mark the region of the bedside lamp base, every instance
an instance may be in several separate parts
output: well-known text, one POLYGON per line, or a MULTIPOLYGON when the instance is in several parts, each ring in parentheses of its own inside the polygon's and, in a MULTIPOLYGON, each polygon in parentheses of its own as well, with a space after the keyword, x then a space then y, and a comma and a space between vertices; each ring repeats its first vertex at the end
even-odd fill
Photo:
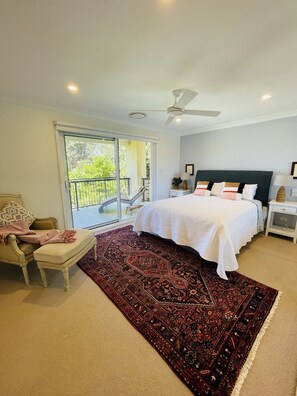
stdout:
POLYGON ((278 191, 277 193, 276 200, 278 202, 285 202, 286 195, 285 188, 284 186, 281 186, 278 191))
POLYGON ((182 184, 181 188, 182 186, 182 190, 187 190, 188 188, 187 184, 187 180, 184 180, 182 183, 182 184))

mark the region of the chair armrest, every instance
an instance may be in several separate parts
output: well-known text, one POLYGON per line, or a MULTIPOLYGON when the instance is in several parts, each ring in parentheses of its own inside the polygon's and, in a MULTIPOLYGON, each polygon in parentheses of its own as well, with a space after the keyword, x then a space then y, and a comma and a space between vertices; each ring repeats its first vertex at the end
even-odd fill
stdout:
POLYGON ((12 263, 10 264, 26 265, 26 263, 25 254, 19 249, 16 236, 12 234, 9 234, 7 238, 7 244, 5 245, 0 245, 0 261, 3 262, 12 263))
POLYGON ((35 219, 35 220, 31 226, 30 229, 35 230, 43 230, 54 229, 58 229, 58 222, 56 218, 52 217, 48 217, 46 218, 39 218, 35 219))

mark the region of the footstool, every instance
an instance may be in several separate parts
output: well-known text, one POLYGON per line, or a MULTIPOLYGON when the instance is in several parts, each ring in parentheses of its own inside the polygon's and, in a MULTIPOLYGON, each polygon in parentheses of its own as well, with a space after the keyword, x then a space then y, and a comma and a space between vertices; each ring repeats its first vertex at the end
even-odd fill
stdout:
POLYGON ((77 229, 75 235, 76 241, 72 243, 58 243, 46 244, 34 251, 34 259, 36 260, 38 268, 40 272, 44 287, 48 287, 46 276, 45 269, 52 269, 62 271, 64 278, 64 287, 66 291, 69 291, 69 268, 85 255, 91 248, 94 248, 94 257, 96 260, 96 245, 97 241, 92 231, 83 229, 77 229))

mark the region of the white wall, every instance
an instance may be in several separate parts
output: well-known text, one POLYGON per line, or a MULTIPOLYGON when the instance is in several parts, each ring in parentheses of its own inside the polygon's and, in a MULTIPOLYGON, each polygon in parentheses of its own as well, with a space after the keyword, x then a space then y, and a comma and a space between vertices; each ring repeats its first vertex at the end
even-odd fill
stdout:
POLYGON ((57 217, 61 228, 64 227, 64 220, 58 164, 55 134, 53 123, 54 119, 62 122, 96 128, 106 131, 115 131, 145 136, 160 137, 160 141, 157 144, 156 199, 167 198, 173 174, 178 172, 179 168, 180 141, 179 137, 119 124, 113 122, 56 110, 45 109, 17 103, 12 103, 0 100, 0 193, 22 193, 27 208, 40 217, 51 216, 57 217))
MULTIPOLYGON (((277 174, 290 174, 292 161, 297 161, 297 117, 282 119, 272 121, 232 128, 181 137, 181 145, 180 170, 184 172, 184 167, 186 163, 195 163, 195 174, 198 169, 227 169, 250 170, 270 170, 277 174)), ((276 187, 271 188, 271 196, 274 196, 276 187)))

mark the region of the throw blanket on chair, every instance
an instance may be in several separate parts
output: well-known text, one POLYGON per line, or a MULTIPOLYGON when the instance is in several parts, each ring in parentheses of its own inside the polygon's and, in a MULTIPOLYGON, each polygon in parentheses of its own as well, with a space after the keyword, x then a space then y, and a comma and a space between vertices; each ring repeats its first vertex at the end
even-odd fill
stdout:
POLYGON ((30 243, 43 245, 51 243, 72 243, 76 241, 76 238, 73 236, 76 234, 76 230, 66 230, 62 232, 56 229, 44 231, 44 233, 37 233, 33 230, 29 230, 28 224, 21 220, 0 227, 0 243, 4 246, 7 242, 7 237, 12 234, 22 241, 30 243))

